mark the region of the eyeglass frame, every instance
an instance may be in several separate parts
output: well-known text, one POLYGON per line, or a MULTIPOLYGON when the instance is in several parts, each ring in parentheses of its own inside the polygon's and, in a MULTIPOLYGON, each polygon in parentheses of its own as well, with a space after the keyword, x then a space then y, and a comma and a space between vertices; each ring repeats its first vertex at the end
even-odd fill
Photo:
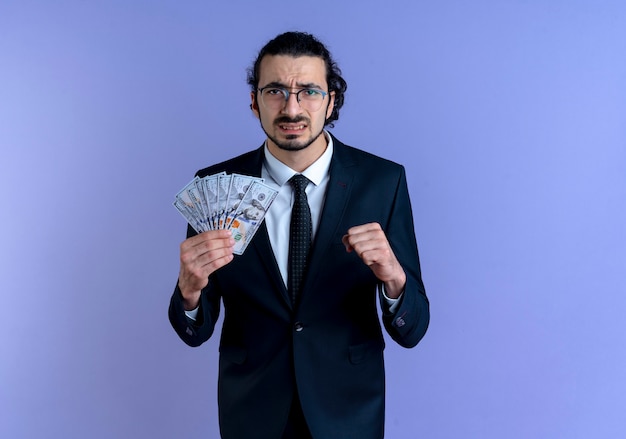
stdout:
MULTIPOLYGON (((285 94, 284 106, 288 101, 290 96, 293 94, 296 96, 296 100, 299 106, 302 108, 300 96, 300 93, 307 90, 313 90, 322 94, 322 98, 320 102, 324 101, 324 100, 330 93, 318 88, 312 87, 305 87, 300 89, 296 92, 291 92, 288 88, 274 85, 270 84, 256 90, 260 95, 260 99, 264 106, 268 107, 267 106, 264 101, 263 96, 263 91, 266 89, 274 89, 281 90, 285 94)), ((315 111, 319 110, 319 108, 316 110, 315 111)), ((321 103, 320 104, 321 109, 321 103)))

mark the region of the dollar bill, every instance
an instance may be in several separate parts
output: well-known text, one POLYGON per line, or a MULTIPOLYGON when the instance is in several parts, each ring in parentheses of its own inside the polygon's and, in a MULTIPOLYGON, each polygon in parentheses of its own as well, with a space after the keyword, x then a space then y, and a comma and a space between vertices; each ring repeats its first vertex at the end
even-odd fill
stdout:
POLYGON ((259 228, 266 214, 278 192, 265 184, 261 178, 239 174, 227 174, 223 172, 201 178, 196 177, 178 192, 175 197, 174 206, 198 234, 209 230, 230 229, 236 242, 234 252, 238 256, 243 253, 259 228))
POLYGON ((278 192, 260 181, 254 181, 239 204, 236 213, 231 222, 229 229, 232 233, 235 240, 234 253, 239 255, 243 253, 249 244, 262 222, 267 212, 275 198, 278 192))
POLYGON ((212 226, 209 222, 210 213, 210 209, 208 203, 207 196, 205 192, 205 187, 203 179, 199 178, 194 179, 194 184, 195 188, 190 189, 194 198, 196 199, 196 206, 200 208, 201 215, 209 228, 212 226))
POLYGON ((220 175, 218 178, 218 201, 217 224, 217 229, 223 229, 225 224, 227 204, 231 181, 232 181, 232 175, 220 175))
POLYGON ((229 228, 232 221, 237 214, 239 206, 254 181, 263 182, 263 179, 255 177, 238 174, 232 174, 232 177, 226 207, 224 228, 229 228))
POLYGON ((189 224, 199 233, 208 230, 200 205, 199 195, 196 189, 195 184, 199 177, 196 177, 176 194, 174 205, 188 220, 189 224))
POLYGON ((218 196, 218 175, 213 175, 201 179, 204 187, 204 191, 208 208, 208 214, 207 219, 211 230, 217 230, 218 226, 217 220, 218 196))
POLYGON ((200 233, 205 231, 203 226, 200 220, 196 215, 194 211, 194 207, 192 203, 183 201, 183 199, 177 197, 174 202, 174 205, 187 221, 196 232, 200 233))

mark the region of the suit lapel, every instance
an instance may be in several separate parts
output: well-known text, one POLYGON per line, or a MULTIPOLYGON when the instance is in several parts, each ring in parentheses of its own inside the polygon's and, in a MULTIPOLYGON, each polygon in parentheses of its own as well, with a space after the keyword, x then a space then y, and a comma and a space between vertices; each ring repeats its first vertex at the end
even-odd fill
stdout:
MULTIPOLYGON (((258 258, 265 268, 271 281, 275 286, 275 291, 279 291, 280 295, 291 309, 292 304, 287 290, 285 286, 272 249, 267 229, 265 222, 263 222, 257 231, 250 245, 258 254, 258 258)), ((242 172, 254 176, 261 177, 264 158, 264 146, 261 146, 248 162, 242 164, 242 172)))
POLYGON ((330 177, 320 222, 311 253, 307 276, 309 280, 305 282, 303 294, 307 289, 307 285, 311 285, 310 279, 314 279, 323 265, 326 253, 331 245, 337 244, 336 239, 339 232, 338 228, 345 213, 346 206, 350 196, 354 177, 355 165, 344 145, 333 137, 334 149, 330 170, 330 177))
POLYGON ((291 308, 292 304, 286 287, 284 283, 278 267, 270 241, 267 229, 265 222, 263 222, 257 231, 251 244, 258 255, 258 259, 261 261, 269 275, 271 281, 274 285, 275 291, 280 292, 280 295, 287 305, 291 308))

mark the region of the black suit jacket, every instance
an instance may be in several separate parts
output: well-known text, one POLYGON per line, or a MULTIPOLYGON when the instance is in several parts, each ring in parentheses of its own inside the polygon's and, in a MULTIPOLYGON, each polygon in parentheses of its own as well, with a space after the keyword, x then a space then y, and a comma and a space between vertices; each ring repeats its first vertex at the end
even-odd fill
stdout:
MULTIPOLYGON (((177 287, 172 297, 169 312, 170 321, 181 339, 190 346, 199 346, 211 336, 223 301, 225 313, 220 343, 218 394, 221 433, 224 438, 243 439, 280 439, 296 388, 312 437, 328 439, 378 439, 384 436, 384 373, 383 356, 384 342, 376 306, 378 280, 354 252, 347 253, 341 239, 350 227, 372 222, 379 222, 407 275, 407 284, 399 306, 394 315, 383 313, 382 321, 391 338, 404 347, 414 347, 425 334, 429 321, 429 307, 421 277, 412 214, 404 170, 402 166, 348 146, 334 138, 334 150, 330 168, 330 178, 319 227, 311 251, 309 266, 298 307, 293 308, 273 254, 266 227, 261 227, 244 253, 210 276, 208 285, 202 292, 198 321, 193 322, 185 316, 180 292, 177 287)), ((198 172, 200 177, 223 171, 260 176, 264 154, 263 147, 198 172)))

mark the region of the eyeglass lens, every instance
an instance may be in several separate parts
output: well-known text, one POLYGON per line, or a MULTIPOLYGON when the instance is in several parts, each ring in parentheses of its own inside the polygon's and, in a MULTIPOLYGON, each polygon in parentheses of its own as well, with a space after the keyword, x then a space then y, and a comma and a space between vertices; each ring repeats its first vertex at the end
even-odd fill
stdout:
POLYGON ((274 110, 283 108, 286 104, 291 94, 294 94, 301 107, 314 112, 320 108, 326 94, 320 90, 306 88, 295 92, 289 92, 288 90, 281 88, 264 88, 260 90, 263 103, 266 107, 274 110))

